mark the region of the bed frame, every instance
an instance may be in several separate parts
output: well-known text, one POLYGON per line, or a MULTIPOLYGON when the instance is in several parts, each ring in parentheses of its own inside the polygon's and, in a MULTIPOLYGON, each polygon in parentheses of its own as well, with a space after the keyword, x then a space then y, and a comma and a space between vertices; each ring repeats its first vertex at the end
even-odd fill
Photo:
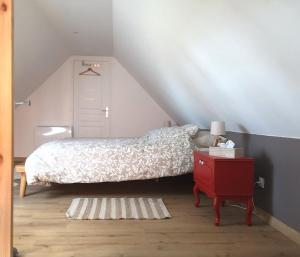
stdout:
MULTIPOLYGON (((26 194, 27 182, 25 169, 25 165, 23 164, 19 164, 15 166, 15 171, 19 173, 20 175, 20 185, 19 194, 20 198, 24 198, 24 197, 26 194)), ((156 178, 155 181, 158 182, 159 182, 159 178, 156 178)))

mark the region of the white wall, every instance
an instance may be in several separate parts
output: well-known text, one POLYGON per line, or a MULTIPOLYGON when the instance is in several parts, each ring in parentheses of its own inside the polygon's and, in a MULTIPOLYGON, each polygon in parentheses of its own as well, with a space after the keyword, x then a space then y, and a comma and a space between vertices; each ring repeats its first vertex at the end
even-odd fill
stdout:
POLYGON ((168 120, 173 120, 165 112, 149 95, 131 75, 127 71, 116 59, 113 59, 112 66, 112 106, 111 135, 114 137, 118 137, 122 136, 127 137, 138 136, 142 135, 147 131, 153 128, 158 128, 166 125, 168 120))
MULTIPOLYGON (((78 58, 83 59, 90 58, 99 59, 96 57, 71 57, 35 91, 29 98, 32 103, 32 107, 22 106, 15 109, 15 156, 27 156, 34 150, 35 146, 34 138, 35 128, 38 125, 46 125, 69 126, 73 124, 73 60, 78 58)), ((148 130, 166 125, 167 121, 171 119, 153 100, 128 72, 113 58, 105 58, 111 60, 112 82, 112 90, 111 137, 129 137, 142 135, 148 130)))
POLYGON ((152 96, 176 121, 181 123, 192 122, 208 129, 211 120, 224 120, 228 130, 279 136, 300 138, 300 71, 300 36, 298 32, 300 27, 300 0, 254 0, 248 1, 230 0, 113 0, 114 52, 116 57, 152 96))

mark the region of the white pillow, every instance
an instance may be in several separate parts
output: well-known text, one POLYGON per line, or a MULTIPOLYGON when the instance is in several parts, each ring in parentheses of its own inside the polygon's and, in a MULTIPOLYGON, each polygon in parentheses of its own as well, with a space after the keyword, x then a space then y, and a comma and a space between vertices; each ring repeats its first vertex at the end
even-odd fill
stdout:
POLYGON ((163 139, 176 139, 176 137, 185 137, 189 139, 197 134, 199 128, 198 127, 194 125, 189 124, 181 127, 177 126, 171 127, 166 127, 158 129, 153 130, 147 133, 144 137, 148 142, 149 143, 156 143, 162 140, 163 139))
POLYGON ((198 126, 191 124, 187 124, 181 127, 180 128, 182 129, 191 136, 195 136, 197 133, 199 129, 198 126))

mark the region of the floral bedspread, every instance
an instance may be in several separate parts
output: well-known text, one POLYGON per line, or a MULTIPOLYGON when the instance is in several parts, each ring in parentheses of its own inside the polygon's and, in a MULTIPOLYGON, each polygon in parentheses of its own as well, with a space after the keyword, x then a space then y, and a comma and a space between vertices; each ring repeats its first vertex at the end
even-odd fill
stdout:
POLYGON ((87 183, 110 182, 133 180, 140 180, 179 175, 191 172, 193 165, 192 157, 193 147, 191 137, 197 133, 199 127, 192 125, 186 125, 182 127, 163 128, 151 131, 144 136, 139 138, 97 139, 68 139, 53 141, 45 144, 36 149, 27 159, 25 165, 26 175, 28 184, 53 182, 56 183, 87 183))

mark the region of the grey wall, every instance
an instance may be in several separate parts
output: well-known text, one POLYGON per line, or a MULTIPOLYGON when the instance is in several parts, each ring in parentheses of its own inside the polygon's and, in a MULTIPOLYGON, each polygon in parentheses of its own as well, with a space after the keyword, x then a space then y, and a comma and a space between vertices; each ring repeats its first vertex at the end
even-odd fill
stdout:
POLYGON ((256 187, 255 192, 255 204, 270 213, 277 218, 300 232, 300 154, 300 139, 296 139, 275 137, 229 132, 227 136, 238 143, 238 145, 245 147, 246 154, 256 158, 255 171, 256 177, 261 176, 265 178, 265 188, 263 189, 256 187))

